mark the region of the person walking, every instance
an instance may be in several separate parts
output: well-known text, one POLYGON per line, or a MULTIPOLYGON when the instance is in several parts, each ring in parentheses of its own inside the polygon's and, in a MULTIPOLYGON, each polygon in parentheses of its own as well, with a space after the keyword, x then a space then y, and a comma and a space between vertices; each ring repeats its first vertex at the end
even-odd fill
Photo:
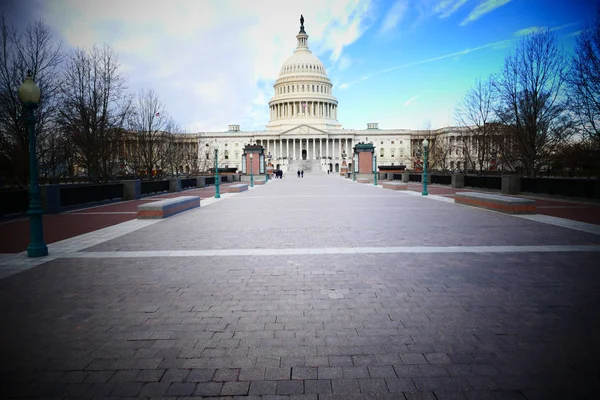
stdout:
POLYGON ((301 176, 303 179, 303 169, 301 172, 301 176))
POLYGON ((297 173, 298 178, 300 178, 300 170, 298 170, 297 173))
POLYGON ((327 171, 328 176, 330 172, 328 168, 327 171))

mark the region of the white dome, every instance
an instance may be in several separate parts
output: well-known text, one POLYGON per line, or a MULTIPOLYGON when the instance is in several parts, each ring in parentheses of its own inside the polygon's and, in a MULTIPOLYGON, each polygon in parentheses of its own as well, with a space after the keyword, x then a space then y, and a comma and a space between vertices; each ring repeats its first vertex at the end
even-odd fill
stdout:
POLYGON ((311 51, 302 49, 303 50, 296 50, 293 55, 288 58, 284 63, 280 71, 279 78, 299 73, 312 73, 326 78, 327 76, 326 70, 323 64, 311 51))
POLYGON ((337 100, 332 93, 333 86, 327 75, 324 65, 308 48, 308 36, 304 29, 303 22, 302 16, 300 31, 297 36, 297 48, 281 67, 279 76, 274 85, 274 95, 269 102, 271 116, 270 121, 267 125, 267 130, 280 130, 299 125, 306 125, 323 129, 338 129, 342 128, 337 119, 337 100))

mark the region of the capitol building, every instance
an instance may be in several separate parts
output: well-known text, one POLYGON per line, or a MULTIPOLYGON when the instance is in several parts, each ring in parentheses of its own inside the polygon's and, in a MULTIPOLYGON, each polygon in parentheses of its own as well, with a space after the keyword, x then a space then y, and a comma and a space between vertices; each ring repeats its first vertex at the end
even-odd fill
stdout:
MULTIPOLYGON (((269 103, 270 121, 262 131, 242 131, 239 125, 230 125, 226 132, 200 132, 194 135, 198 142, 199 165, 210 165, 210 144, 216 141, 219 146, 219 166, 241 170, 243 149, 248 144, 262 145, 267 156, 274 168, 294 173, 302 168, 305 172, 326 171, 339 172, 345 159, 351 164, 354 145, 358 143, 373 143, 379 165, 404 165, 409 169, 415 167, 416 154, 420 149, 422 140, 426 137, 430 140, 443 140, 456 147, 461 135, 460 128, 445 128, 429 131, 419 131, 404 129, 380 129, 377 123, 366 123, 366 129, 343 129, 338 119, 338 102, 333 92, 333 87, 323 63, 310 51, 302 16, 300 30, 296 36, 297 46, 294 52, 284 63, 274 84, 274 94, 269 103)), ((448 167, 460 168, 459 151, 451 151, 448 167)))

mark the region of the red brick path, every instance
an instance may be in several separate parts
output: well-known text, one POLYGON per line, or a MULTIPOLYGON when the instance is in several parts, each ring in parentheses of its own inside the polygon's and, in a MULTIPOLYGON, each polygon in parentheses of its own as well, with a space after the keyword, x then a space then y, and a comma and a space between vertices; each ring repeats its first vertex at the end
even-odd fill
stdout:
MULTIPOLYGON (((59 214, 43 215, 44 240, 46 244, 52 243, 128 221, 136 218, 136 211, 139 204, 185 195, 190 196, 199 196, 202 200, 214 196, 215 190, 213 186, 208 188, 192 189, 176 193, 164 193, 138 200, 126 201, 98 206, 93 206, 59 214)), ((21 218, 0 223, 0 253, 16 253, 26 250, 29 240, 29 218, 21 218)), ((221 193, 227 193, 229 184, 222 184, 220 188, 221 193)))

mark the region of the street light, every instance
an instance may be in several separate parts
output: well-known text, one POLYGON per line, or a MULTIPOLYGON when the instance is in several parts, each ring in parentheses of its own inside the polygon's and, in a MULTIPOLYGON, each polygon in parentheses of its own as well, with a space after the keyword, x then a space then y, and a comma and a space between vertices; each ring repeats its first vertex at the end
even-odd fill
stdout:
POLYGON ((214 150, 215 166, 215 198, 220 198, 220 181, 218 171, 218 152, 219 146, 216 140, 212 144, 212 149, 214 150))
POLYGON ((377 157, 375 153, 373 156, 373 166, 374 182, 374 186, 377 186, 377 157))
POLYGON ((253 153, 251 153, 249 154, 250 162, 250 173, 251 177, 250 182, 250 187, 254 187, 253 172, 253 153))
POLYGON ((427 188, 427 163, 428 147, 429 143, 427 139, 425 138, 422 142, 423 147, 424 151, 423 172, 423 188, 422 193, 423 197, 428 195, 427 188))
POLYGON ((29 209, 27 213, 30 217, 30 242, 27 249, 27 253, 28 257, 39 257, 48 255, 48 249, 43 239, 43 212, 41 204, 41 197, 38 179, 38 167, 36 149, 36 138, 34 130, 35 120, 34 109, 36 109, 40 98, 40 90, 33 80, 31 75, 31 71, 28 71, 25 80, 18 90, 19 97, 28 112, 27 122, 28 126, 29 142, 30 181, 29 194, 29 209))
POLYGON ((358 153, 355 153, 354 155, 353 172, 353 181, 356 181, 356 171, 358 167, 358 153))

